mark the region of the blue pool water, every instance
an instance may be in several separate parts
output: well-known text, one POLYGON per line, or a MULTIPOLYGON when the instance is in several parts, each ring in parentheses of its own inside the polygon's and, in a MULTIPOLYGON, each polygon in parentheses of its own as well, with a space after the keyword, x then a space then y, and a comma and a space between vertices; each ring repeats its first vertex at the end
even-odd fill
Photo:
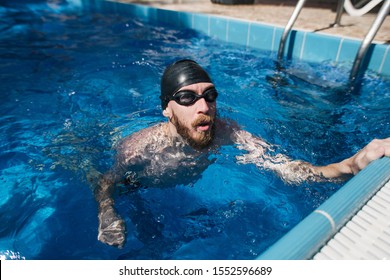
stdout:
POLYGON ((194 58, 209 71, 219 91, 218 107, 221 118, 232 118, 245 129, 275 145, 276 151, 317 164, 325 164, 349 157, 372 139, 389 137, 390 80, 367 72, 359 94, 346 94, 341 86, 347 82, 349 69, 327 63, 319 64, 298 63, 287 64, 281 73, 275 69, 274 54, 228 44, 187 29, 173 29, 169 26, 155 25, 133 18, 101 11, 88 12, 62 1, 29 1, 0 1, 0 130, 0 257, 15 259, 254 259, 341 187, 333 183, 286 185, 274 174, 250 164, 239 164, 235 157, 244 153, 233 146, 225 146, 206 157, 210 164, 199 177, 159 188, 144 188, 136 192, 116 192, 116 206, 127 225, 127 242, 123 249, 112 248, 97 241, 97 207, 87 178, 92 169, 103 173, 112 165, 114 152, 112 148, 120 138, 164 120, 158 100, 160 77, 166 65, 179 58, 194 58))

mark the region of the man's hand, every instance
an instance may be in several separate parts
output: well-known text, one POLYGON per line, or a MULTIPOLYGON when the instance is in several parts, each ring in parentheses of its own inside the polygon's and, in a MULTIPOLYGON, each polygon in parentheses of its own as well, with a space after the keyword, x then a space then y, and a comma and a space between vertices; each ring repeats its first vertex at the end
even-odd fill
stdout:
POLYGON ((366 167, 369 163, 375 160, 385 156, 390 157, 390 138, 385 139, 375 139, 353 156, 345 161, 346 164, 348 164, 351 171, 351 174, 356 175, 360 171, 366 167))
POLYGON ((98 217, 99 219, 98 240, 108 245, 115 246, 122 248, 125 242, 125 223, 118 215, 115 211, 112 205, 105 205, 101 208, 100 208, 98 217))
POLYGON ((390 138, 385 139, 376 139, 372 141, 366 146, 353 156, 342 161, 338 163, 331 164, 324 166, 314 167, 315 173, 319 174, 323 177, 329 179, 347 179, 356 174, 367 166, 371 162, 382 157, 386 156, 390 157, 390 138))

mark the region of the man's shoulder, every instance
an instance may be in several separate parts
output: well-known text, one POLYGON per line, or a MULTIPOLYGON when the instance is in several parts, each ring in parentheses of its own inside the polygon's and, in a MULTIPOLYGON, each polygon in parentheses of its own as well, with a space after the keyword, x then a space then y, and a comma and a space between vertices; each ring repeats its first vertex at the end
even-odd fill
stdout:
POLYGON ((163 133, 164 131, 165 124, 163 123, 157 123, 157 124, 150 126, 133 133, 125 138, 124 140, 127 141, 140 141, 138 140, 144 141, 146 140, 145 137, 148 137, 157 133, 158 134, 163 133))
POLYGON ((140 130, 131 134, 131 135, 127 136, 120 141, 118 148, 119 150, 123 149, 127 147, 131 147, 133 149, 141 148, 146 145, 151 141, 153 141, 154 136, 158 135, 162 135, 164 132, 164 123, 159 123, 154 125, 140 130))
POLYGON ((134 139, 145 140, 145 137, 152 136, 150 135, 160 134, 164 133, 165 123, 157 123, 157 124, 150 126, 138 131, 127 137, 126 138, 134 139))

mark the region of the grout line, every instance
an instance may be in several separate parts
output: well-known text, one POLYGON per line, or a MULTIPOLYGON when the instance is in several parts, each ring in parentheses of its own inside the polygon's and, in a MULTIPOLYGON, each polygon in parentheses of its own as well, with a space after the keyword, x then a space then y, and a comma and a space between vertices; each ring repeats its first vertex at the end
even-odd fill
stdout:
POLYGON ((383 55, 381 64, 378 70, 378 73, 381 74, 383 69, 384 64, 386 60, 387 56, 390 46, 390 45, 388 45, 385 51, 385 54, 383 55))
POLYGON ((344 38, 342 37, 339 44, 338 50, 336 55, 335 62, 338 62, 340 55, 342 47, 344 40, 344 38))
POLYGON ((211 22, 211 18, 209 14, 208 16, 208 36, 211 36, 211 23, 210 25, 211 22))
POLYGON ((271 52, 275 51, 274 50, 275 42, 276 31, 276 27, 273 27, 273 35, 272 39, 271 52))
POLYGON ((229 26, 230 20, 227 20, 226 29, 226 42, 229 42, 229 26))
POLYGON ((248 24, 247 38, 246 47, 249 47, 250 39, 251 25, 251 23, 248 24))
POLYGON ((304 35, 301 48, 300 56, 300 60, 302 60, 304 52, 306 39, 307 32, 304 32, 304 35))

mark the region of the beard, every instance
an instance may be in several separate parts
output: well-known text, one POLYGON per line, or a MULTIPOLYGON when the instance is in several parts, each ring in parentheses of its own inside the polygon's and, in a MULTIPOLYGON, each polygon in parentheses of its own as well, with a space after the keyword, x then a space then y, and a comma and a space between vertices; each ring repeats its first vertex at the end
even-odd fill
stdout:
POLYGON ((176 115, 173 114, 171 121, 175 126, 178 133, 188 144, 194 148, 204 148, 210 145, 210 144, 214 138, 215 130, 215 122, 213 117, 206 115, 201 115, 194 121, 190 124, 190 128, 178 119, 176 115), (205 124, 205 123, 209 124, 211 128, 206 131, 199 131, 195 128, 200 125, 205 124))

